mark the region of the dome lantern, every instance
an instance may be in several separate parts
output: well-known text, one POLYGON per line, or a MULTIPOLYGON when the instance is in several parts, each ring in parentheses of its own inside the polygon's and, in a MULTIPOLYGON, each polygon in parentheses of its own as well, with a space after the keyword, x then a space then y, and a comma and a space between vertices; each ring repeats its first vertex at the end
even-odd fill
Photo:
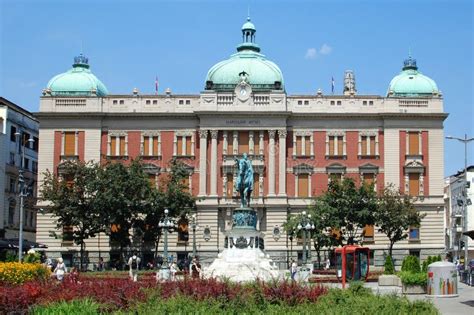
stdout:
POLYGON ((250 17, 247 17, 247 21, 243 24, 242 29, 242 43, 237 47, 237 51, 250 50, 258 52, 260 52, 260 48, 255 42, 255 37, 256 29, 254 25, 251 21, 250 17))

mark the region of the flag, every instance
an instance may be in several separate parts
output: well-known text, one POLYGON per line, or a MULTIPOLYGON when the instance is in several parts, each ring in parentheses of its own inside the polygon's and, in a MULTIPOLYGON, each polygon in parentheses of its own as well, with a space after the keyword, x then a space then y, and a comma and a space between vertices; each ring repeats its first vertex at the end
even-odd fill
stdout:
POLYGON ((332 76, 331 85, 332 94, 334 94, 335 84, 334 78, 332 76))
POLYGON ((159 85, 157 76, 156 75, 155 82, 155 95, 159 94, 158 93, 158 87, 159 85))

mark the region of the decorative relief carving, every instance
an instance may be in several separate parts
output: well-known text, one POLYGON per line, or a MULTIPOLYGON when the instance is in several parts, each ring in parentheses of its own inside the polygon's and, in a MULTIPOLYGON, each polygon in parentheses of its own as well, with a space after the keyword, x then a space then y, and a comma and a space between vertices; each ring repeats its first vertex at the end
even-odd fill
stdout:
POLYGON ((208 131, 209 130, 204 129, 200 129, 199 131, 199 135, 201 139, 207 139, 208 131))
POLYGON ((286 138, 287 134, 287 130, 285 129, 280 129, 278 130, 279 138, 286 138))
POLYGON ((294 130, 295 137, 296 136, 312 136, 313 132, 309 130, 294 130))
POLYGON ((108 133, 109 136, 113 137, 128 136, 128 132, 127 131, 117 130, 109 130, 108 133))
POLYGON ((175 131, 175 133, 176 136, 181 136, 192 137, 194 135, 195 131, 196 130, 179 130, 175 131))
POLYGON ((274 139, 275 138, 276 130, 270 129, 272 130, 268 130, 268 132, 270 139, 274 139))
POLYGON ((213 139, 217 139, 218 131, 219 130, 210 130, 211 138, 213 139))
POLYGON ((142 131, 142 136, 147 137, 159 137, 161 135, 161 131, 145 130, 146 131, 142 131))

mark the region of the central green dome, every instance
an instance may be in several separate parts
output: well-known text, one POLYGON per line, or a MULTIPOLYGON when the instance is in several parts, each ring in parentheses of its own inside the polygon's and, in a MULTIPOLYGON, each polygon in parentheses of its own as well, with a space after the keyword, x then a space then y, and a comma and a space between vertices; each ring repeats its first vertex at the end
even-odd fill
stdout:
POLYGON ((46 90, 53 96, 100 96, 98 97, 106 96, 108 93, 107 89, 103 83, 89 70, 88 58, 81 54, 74 58, 73 68, 64 73, 58 74, 49 81, 46 90))
POLYGON ((284 90, 284 84, 283 75, 279 67, 260 53, 260 48, 255 42, 255 37, 256 29, 249 17, 242 27, 243 42, 237 48, 237 53, 231 55, 229 59, 222 61, 211 67, 206 76, 206 90, 233 90, 242 80, 242 73, 246 74, 246 81, 251 85, 254 90, 284 90))

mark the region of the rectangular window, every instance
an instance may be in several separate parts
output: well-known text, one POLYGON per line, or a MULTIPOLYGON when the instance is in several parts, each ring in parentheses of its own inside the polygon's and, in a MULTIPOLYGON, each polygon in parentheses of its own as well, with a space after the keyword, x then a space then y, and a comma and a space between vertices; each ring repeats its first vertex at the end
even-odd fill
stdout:
POLYGON ((150 137, 144 137, 143 148, 143 155, 147 156, 150 155, 150 150, 149 145, 150 141, 150 137))
POLYGON ((9 181, 9 190, 11 193, 15 193, 16 191, 16 179, 14 178, 10 178, 9 181))
POLYGON ((409 240, 412 241, 416 241, 420 239, 419 227, 410 227, 409 230, 409 240))
POLYGON ((39 138, 37 137, 33 137, 33 150, 36 152, 38 152, 39 148, 39 138))
POLYGON ((23 132, 22 143, 26 148, 31 148, 30 145, 29 138, 30 140, 30 134, 26 132, 23 132))
POLYGON ((256 139, 254 136, 255 141, 254 139, 254 154, 257 155, 259 154, 259 148, 260 150, 259 143, 259 139, 256 139))
POLYGON ((125 136, 120 136, 119 139, 120 142, 119 153, 120 156, 124 156, 126 155, 125 151, 126 153, 126 145, 125 136))
POLYGON ((366 242, 373 242, 374 240, 374 225, 366 225, 363 230, 364 240, 366 242))
POLYGON ((343 152, 344 144, 344 137, 342 136, 329 136, 329 155, 332 156, 342 156, 344 151, 343 152))
POLYGON ((9 206, 8 219, 8 224, 12 225, 14 224, 15 212, 15 204, 14 202, 10 202, 9 206))
POLYGON ((76 142, 75 144, 76 138, 76 133, 74 132, 65 132, 64 135, 64 155, 67 156, 75 156, 76 154, 75 149, 76 151, 76 142))
POLYGON ((120 100, 119 102, 120 104, 124 104, 124 100, 120 100))
POLYGON ((376 137, 374 136, 361 136, 361 156, 372 156, 376 155, 375 148, 376 137))
POLYGON ((184 103, 184 101, 183 100, 179 100, 179 105, 183 105, 184 103))
POLYGON ((177 156, 190 156, 191 154, 192 143, 191 142, 191 136, 178 136, 177 139, 177 156), (183 146, 184 144, 184 148, 183 146))
POLYGON ((331 173, 327 176, 329 176, 329 182, 331 182, 336 181, 340 183, 342 180, 342 173, 331 173))
POLYGON ((226 195, 228 198, 232 198, 233 194, 233 175, 231 174, 227 174, 226 191, 226 195))
POLYGON ((330 105, 335 105, 335 101, 330 101, 330 105))
POLYGON ((116 156, 116 143, 117 145, 116 137, 111 137, 110 148, 110 155, 112 156, 116 156))
POLYGON ((296 155, 298 156, 302 155, 302 136, 297 136, 296 139, 296 155))
POLYGON ((157 100, 153 100, 153 104, 156 105, 157 104, 157 100))
POLYGON ((363 179, 364 183, 368 184, 369 185, 370 185, 374 183, 375 175, 374 173, 364 173, 363 175, 363 179))
POLYGON ((341 105, 343 103, 341 101, 337 101, 337 105, 341 105))
POLYGON ((249 151, 249 132, 247 131, 239 131, 238 148, 239 149, 238 152, 239 154, 248 153, 249 151))
POLYGON ((10 162, 8 162, 12 165, 15 165, 15 154, 14 152, 10 152, 10 162))
POLYGON ((369 155, 367 149, 367 138, 369 137, 365 136, 362 136, 361 139, 361 155, 364 156, 365 156, 369 155))
POLYGON ((419 133, 417 132, 409 132, 409 150, 408 154, 411 155, 419 155, 419 133))
POLYGON ((367 101, 363 101, 363 106, 366 106, 367 105, 367 101))
POLYGON ((28 158, 24 158, 23 168, 26 170, 29 170, 30 168, 30 164, 29 166, 30 162, 29 164, 30 160, 28 158))
POLYGON ((10 131, 10 141, 15 142, 16 142, 16 135, 15 135, 17 131, 17 128, 16 127, 12 125, 10 131))
POLYGON ((309 178, 308 174, 299 174, 298 177, 298 197, 308 197, 309 195, 309 178))
POLYGON ((190 105, 190 103, 191 105, 190 100, 186 100, 186 105, 190 105))
POLYGON ((152 103, 151 102, 150 100, 146 100, 146 104, 148 105, 152 103))
POLYGON ((145 138, 144 136, 143 149, 143 155, 146 156, 158 156, 158 138, 157 136, 151 137, 153 136, 146 136, 145 138), (151 149, 150 147, 151 144, 151 149))
POLYGON ((420 191, 419 190, 419 173, 409 173, 409 195, 412 196, 418 196, 420 191))
POLYGON ((307 156, 311 156, 312 154, 311 150, 311 146, 310 137, 306 137, 305 140, 305 155, 307 156))
POLYGON ((71 226, 63 226, 62 237, 62 241, 65 243, 71 243, 73 240, 73 227, 71 226))

